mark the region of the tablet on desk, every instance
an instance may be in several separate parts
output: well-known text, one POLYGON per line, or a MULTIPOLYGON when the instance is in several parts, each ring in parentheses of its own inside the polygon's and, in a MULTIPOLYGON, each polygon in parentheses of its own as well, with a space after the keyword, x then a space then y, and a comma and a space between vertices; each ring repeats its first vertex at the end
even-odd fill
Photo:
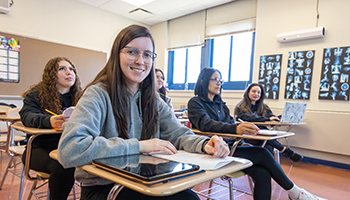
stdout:
POLYGON ((95 159, 92 164, 98 167, 117 174, 126 178, 143 183, 143 184, 150 185, 167 182, 173 180, 183 177, 199 173, 204 172, 204 170, 198 170, 201 168, 197 165, 173 161, 168 160, 148 155, 138 154, 130 155, 105 158, 95 159))

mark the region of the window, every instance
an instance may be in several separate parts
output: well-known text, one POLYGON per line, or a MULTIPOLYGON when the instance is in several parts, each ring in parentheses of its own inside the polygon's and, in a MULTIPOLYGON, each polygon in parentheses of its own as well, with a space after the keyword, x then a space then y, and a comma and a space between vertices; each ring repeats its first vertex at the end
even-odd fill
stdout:
POLYGON ((172 70, 168 72, 171 73, 172 77, 168 79, 172 86, 168 85, 170 89, 180 90, 184 90, 193 89, 196 82, 201 69, 201 57, 202 47, 198 46, 199 47, 183 48, 174 50, 169 52, 169 64, 172 59, 172 70))
POLYGON ((206 40, 204 47, 197 47, 183 48, 169 51, 169 61, 168 65, 169 69, 168 79, 169 85, 169 89, 180 90, 194 89, 194 85, 202 68, 207 67, 212 67, 218 69, 221 73, 225 82, 222 89, 231 90, 244 90, 249 83, 251 83, 253 61, 254 43, 255 32, 245 32, 236 34, 217 37, 206 40))

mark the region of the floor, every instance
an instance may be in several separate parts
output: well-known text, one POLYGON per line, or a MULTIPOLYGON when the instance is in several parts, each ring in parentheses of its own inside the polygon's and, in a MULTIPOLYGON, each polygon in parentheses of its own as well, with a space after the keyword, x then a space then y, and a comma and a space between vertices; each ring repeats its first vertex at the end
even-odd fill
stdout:
MULTIPOLYGON (((286 174, 289 176, 294 183, 321 197, 333 200, 341 200, 350 199, 350 192, 349 188, 350 184, 350 171, 346 171, 332 168, 304 163, 296 163, 292 164, 289 160, 281 159, 281 165, 286 174)), ((9 173, 6 178, 3 186, 0 192, 0 199, 4 200, 11 199, 18 199, 19 187, 20 179, 12 174, 9 173)), ((288 200, 287 194, 283 189, 273 182, 272 200, 288 200)), ((211 192, 214 198, 221 200, 228 200, 228 189, 222 186, 219 186, 211 192), (221 189, 221 191, 216 193, 214 192, 221 189)), ((249 191, 249 187, 246 176, 244 176, 233 180, 234 186, 245 191, 249 191)), ((10 158, 3 152, 0 157, 0 175, 1 179, 8 162, 10 158)), ((235 199, 240 200, 252 200, 253 198, 249 195, 239 192, 234 192, 235 199)), ((23 199, 27 199, 32 182, 26 180, 23 199)), ((207 189, 210 183, 207 182, 195 187, 194 190, 199 191, 205 189, 207 189)), ((215 180, 222 184, 227 184, 227 181, 224 181, 219 178, 215 180)), ((208 198, 200 197, 203 200, 208 198)))

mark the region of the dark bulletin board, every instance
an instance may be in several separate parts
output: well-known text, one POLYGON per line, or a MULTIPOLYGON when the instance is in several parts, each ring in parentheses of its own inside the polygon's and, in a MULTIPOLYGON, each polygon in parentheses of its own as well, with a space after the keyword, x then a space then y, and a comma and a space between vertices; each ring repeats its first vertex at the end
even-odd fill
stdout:
POLYGON ((32 85, 38 83, 41 79, 41 75, 46 64, 51 58, 59 56, 66 57, 73 62, 77 69, 78 77, 79 75, 83 88, 91 81, 92 81, 97 74, 105 65, 107 58, 107 54, 105 53, 76 47, 29 38, 16 35, 13 35, 0 32, 0 35, 7 37, 11 37, 16 38, 19 42, 21 47, 20 58, 20 73, 19 71, 20 79, 19 83, 12 83, 0 82, 0 95, 20 95, 32 85))

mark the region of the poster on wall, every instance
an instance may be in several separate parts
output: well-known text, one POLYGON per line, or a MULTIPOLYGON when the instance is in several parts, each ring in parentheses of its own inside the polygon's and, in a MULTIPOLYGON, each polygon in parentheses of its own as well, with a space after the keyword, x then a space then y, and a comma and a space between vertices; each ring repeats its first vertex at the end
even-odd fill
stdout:
POLYGON ((342 100, 349 101, 349 86, 350 64, 350 47, 337 47, 333 48, 325 48, 323 53, 322 68, 321 73, 319 95, 319 99, 342 100))
POLYGON ((305 100, 310 98, 311 86, 311 79, 313 70, 315 50, 309 50, 307 51, 297 51, 289 52, 288 61, 286 80, 285 99, 303 99, 305 100))
POLYGON ((3 82, 9 82, 18 83, 19 81, 19 60, 20 46, 18 41, 14 38, 10 38, 2 36, 0 36, 1 41, 0 48, 0 81, 3 82))
POLYGON ((258 83, 259 83, 264 87, 266 95, 266 99, 278 99, 279 94, 280 80, 280 72, 281 68, 282 54, 278 54, 274 55, 264 55, 260 56, 260 60, 259 75, 258 83))

